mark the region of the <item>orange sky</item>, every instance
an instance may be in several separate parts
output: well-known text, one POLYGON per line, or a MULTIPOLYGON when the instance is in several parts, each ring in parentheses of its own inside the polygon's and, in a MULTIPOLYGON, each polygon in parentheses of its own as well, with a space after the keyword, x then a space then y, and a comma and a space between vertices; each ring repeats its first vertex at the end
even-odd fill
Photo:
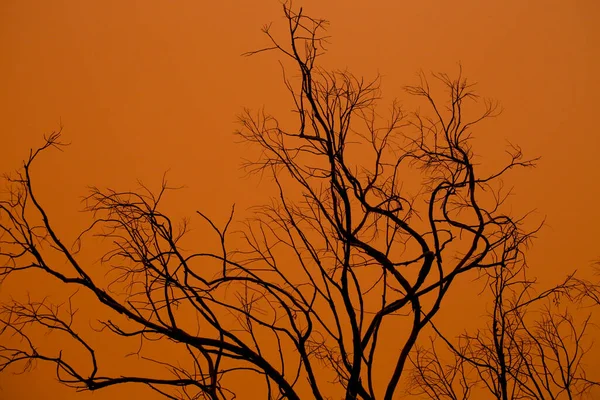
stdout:
MULTIPOLYGON (((61 225, 61 234, 71 235, 83 226, 80 200, 88 185, 135 188, 137 179, 156 186, 166 169, 173 184, 185 184, 188 189, 173 196, 176 214, 192 215, 196 208, 223 219, 234 201, 241 210, 266 200, 256 192, 257 179, 243 179, 239 166, 246 147, 234 143, 235 116, 245 107, 287 112, 279 99, 286 95, 275 54, 244 58, 239 55, 266 43, 259 30, 264 23, 282 21, 279 1, 63 1, 4 0, 0 2, 0 122, 0 172, 15 170, 30 148, 40 144, 42 135, 63 123, 65 138, 73 144, 64 152, 47 153, 36 171, 42 198, 54 218, 69 221, 61 225)), ((600 257, 600 209, 597 205, 600 192, 600 136, 597 121, 600 91, 600 29, 600 3, 593 0, 418 1, 386 0, 372 1, 340 1, 295 1, 310 14, 330 20, 332 37, 326 64, 371 77, 381 73, 384 99, 407 100, 400 87, 415 83, 417 70, 455 73, 460 61, 468 78, 479 83, 479 93, 500 100, 505 113, 484 125, 489 148, 504 145, 506 140, 520 144, 527 155, 543 157, 537 169, 513 174, 516 196, 512 199, 515 210, 537 209, 539 218, 547 216, 547 224, 529 254, 531 266, 546 279, 589 266, 591 261, 600 257)), ((76 394, 56 385, 47 374, 0 375, 1 399, 90 399, 92 394, 76 394)), ((117 389, 92 395, 95 400, 125 398, 134 391, 117 389)))

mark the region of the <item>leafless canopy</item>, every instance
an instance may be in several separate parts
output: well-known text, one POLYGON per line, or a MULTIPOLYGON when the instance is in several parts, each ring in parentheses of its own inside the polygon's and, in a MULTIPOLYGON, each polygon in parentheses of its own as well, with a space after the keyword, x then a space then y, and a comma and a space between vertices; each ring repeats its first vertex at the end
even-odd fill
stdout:
POLYGON ((507 196, 500 179, 512 168, 533 166, 533 160, 524 160, 518 147, 509 147, 506 163, 499 167, 475 165, 473 127, 498 112, 496 104, 477 97, 472 85, 461 76, 433 75, 431 86, 424 73, 418 85, 405 88, 407 93, 424 101, 421 112, 406 113, 395 102, 386 116, 381 116, 378 80, 364 80, 347 71, 327 70, 319 66, 326 41, 326 21, 314 19, 287 4, 283 6, 288 36, 280 40, 268 26, 263 29, 271 44, 252 53, 275 53, 281 56, 285 82, 293 101, 295 124, 262 112, 245 112, 240 118, 239 138, 260 150, 260 155, 245 166, 271 178, 280 196, 258 210, 242 231, 244 241, 231 248, 229 221, 222 227, 201 212, 197 215, 212 229, 220 246, 191 251, 180 244, 189 229, 174 223, 159 206, 167 185, 155 195, 150 191, 127 192, 93 189, 86 200, 86 209, 93 217, 93 224, 75 241, 77 250, 97 235, 112 246, 101 258, 110 280, 92 271, 64 241, 37 196, 30 169, 43 151, 61 146, 60 132, 50 135, 43 147, 31 153, 20 172, 8 180, 9 191, 0 204, 0 275, 5 280, 15 275, 39 272, 75 296, 58 307, 47 298, 5 303, 0 319, 2 334, 20 339, 16 345, 0 347, 0 369, 42 361, 55 364, 59 381, 82 390, 95 390, 119 384, 139 382, 170 398, 234 398, 236 376, 255 373, 265 384, 256 390, 266 398, 323 399, 342 396, 347 399, 393 399, 419 334, 439 310, 451 285, 463 273, 510 268, 521 261, 523 249, 533 232, 523 230, 523 219, 506 214, 502 206, 507 196), (153 375, 140 368, 116 375, 102 365, 85 329, 74 323, 74 303, 79 295, 89 296, 111 316, 97 321, 108 340, 138 339, 141 360, 152 360, 166 368, 153 375), (36 345, 32 332, 41 329, 59 331, 88 356, 75 361, 67 352, 44 352, 36 345), (145 348, 157 341, 175 349, 159 356, 145 354, 145 348), (445 101, 433 92, 438 86, 445 90, 445 101))
POLYGON ((413 365, 411 390, 413 394, 422 394, 431 399, 468 399, 470 394, 478 387, 493 398, 501 400, 516 399, 569 399, 582 398, 600 383, 587 377, 584 358, 590 349, 592 343, 584 337, 590 326, 591 313, 589 307, 573 314, 573 308, 583 304, 582 300, 597 291, 597 285, 577 279, 572 274, 562 282, 549 289, 536 293, 534 280, 527 278, 525 265, 515 269, 495 268, 486 271, 488 278, 487 290, 492 300, 485 327, 477 330, 473 333, 465 332, 455 340, 448 339, 436 328, 436 333, 442 340, 447 350, 443 356, 433 344, 429 347, 419 347, 411 360, 413 365))

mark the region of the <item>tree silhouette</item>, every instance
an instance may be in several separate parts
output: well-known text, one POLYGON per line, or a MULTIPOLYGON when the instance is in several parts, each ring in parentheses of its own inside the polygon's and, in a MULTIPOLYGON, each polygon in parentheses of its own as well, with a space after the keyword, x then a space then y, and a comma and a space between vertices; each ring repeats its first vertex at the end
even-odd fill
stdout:
POLYGON ((449 340, 435 327, 435 332, 445 345, 449 357, 441 356, 433 341, 431 347, 420 347, 414 354, 411 388, 412 394, 420 394, 432 399, 467 399, 477 386, 482 387, 495 399, 571 399, 584 397, 600 382, 587 379, 584 359, 592 344, 584 340, 584 335, 590 327, 591 314, 576 319, 570 308, 578 305, 592 293, 597 292, 597 285, 569 276, 561 283, 539 293, 535 292, 535 281, 526 277, 526 270, 524 266, 515 269, 497 268, 486 271, 489 281, 486 289, 492 297, 492 306, 489 312, 485 328, 463 333, 455 340, 449 340))
POLYGON ((73 296, 59 305, 45 297, 5 303, 0 318, 3 337, 11 336, 17 344, 0 346, 0 368, 34 365, 37 361, 54 364, 59 382, 86 391, 129 383, 143 384, 169 398, 234 398, 236 376, 256 374, 265 385, 253 389, 266 398, 394 399, 418 337, 438 312, 451 287, 463 273, 474 277, 487 271, 511 271, 522 266, 524 248, 537 229, 526 230, 524 217, 510 215, 504 206, 507 195, 501 180, 512 168, 533 166, 535 161, 524 159, 518 146, 509 146, 507 162, 495 170, 475 163, 473 127, 498 114, 497 103, 480 98, 465 78, 434 74, 432 82, 422 73, 419 85, 406 87, 407 93, 423 101, 423 110, 408 114, 395 102, 386 117, 380 116, 379 79, 369 81, 345 71, 323 69, 318 62, 325 51, 327 21, 309 17, 286 2, 283 7, 288 36, 280 40, 267 25, 263 30, 271 44, 248 55, 273 51, 282 57, 283 80, 295 105, 293 128, 266 112, 245 111, 240 117, 239 139, 260 149, 260 155, 244 165, 250 172, 268 175, 279 194, 270 204, 260 207, 241 232, 243 242, 231 245, 233 213, 223 227, 199 211, 197 216, 209 226, 220 244, 217 252, 208 245, 194 252, 181 245, 189 230, 187 222, 174 223, 161 208, 161 199, 170 188, 164 180, 158 194, 146 188, 129 192, 93 188, 84 203, 94 222, 77 237, 73 246, 66 244, 38 197, 31 171, 41 153, 64 145, 60 131, 48 135, 44 145, 30 154, 20 171, 6 179, 9 190, 0 204, 0 275, 4 281, 14 275, 41 273, 73 296), (166 367, 155 373, 140 367, 114 376, 104 367, 87 330, 76 324, 77 296, 88 296, 105 311, 93 324, 110 341, 136 339, 138 359, 166 367), (80 261, 79 251, 96 236, 112 247, 101 256, 102 274, 80 261), (35 343, 39 331, 60 333, 62 351, 45 350, 35 343), (167 347, 159 356, 148 350, 157 343, 167 347), (434 93, 439 85, 447 94, 445 100, 434 93))

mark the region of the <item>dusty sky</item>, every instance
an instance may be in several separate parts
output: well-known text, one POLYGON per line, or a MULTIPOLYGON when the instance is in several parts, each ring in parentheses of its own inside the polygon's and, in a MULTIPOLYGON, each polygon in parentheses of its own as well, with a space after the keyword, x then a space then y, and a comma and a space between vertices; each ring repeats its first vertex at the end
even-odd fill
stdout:
MULTIPOLYGON (((239 167, 245 148, 234 141, 235 116, 245 107, 287 112, 279 100, 285 93, 276 56, 241 57, 242 53, 266 44, 259 28, 270 21, 282 22, 279 1, 53 1, 4 0, 0 2, 0 122, 0 172, 15 170, 30 148, 39 145, 43 134, 63 124, 65 138, 73 144, 63 153, 47 153, 36 172, 42 196, 54 218, 65 221, 60 232, 69 237, 82 226, 80 198, 88 185, 134 188, 138 179, 155 186, 166 169, 172 182, 188 187, 175 198, 176 211, 189 216, 198 208, 222 219, 235 201, 241 210, 264 200, 257 179, 244 179, 239 167)), ((600 134, 596 120, 600 103, 600 29, 600 3, 593 0, 417 1, 387 0, 371 1, 295 1, 310 14, 331 20, 331 42, 327 65, 351 70, 369 78, 381 73, 384 100, 406 99, 401 86, 415 83, 418 70, 455 73, 460 62, 468 79, 479 82, 479 92, 502 102, 504 114, 485 125, 486 146, 493 150, 509 141, 520 144, 527 155, 543 157, 537 169, 513 174, 516 197, 512 199, 515 210, 537 209, 537 216, 548 222, 529 254, 531 265, 545 280, 588 265, 600 256, 600 209, 597 205, 600 192, 600 134)), ((93 398, 90 394, 77 395, 55 384, 47 369, 44 374, 0 375, 1 399, 50 399, 93 398)), ((135 390, 118 389, 94 394, 93 399, 128 398, 135 390)))

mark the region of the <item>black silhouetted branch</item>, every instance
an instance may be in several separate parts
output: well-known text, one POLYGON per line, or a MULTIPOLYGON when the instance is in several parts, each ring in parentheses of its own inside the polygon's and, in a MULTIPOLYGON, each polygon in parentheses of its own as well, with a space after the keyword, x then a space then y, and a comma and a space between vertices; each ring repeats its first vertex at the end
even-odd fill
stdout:
POLYGON ((435 340, 431 339, 430 346, 421 346, 417 345, 411 359, 413 370, 409 384, 409 393, 418 396, 425 396, 431 399, 440 400, 444 399, 459 400, 464 400, 469 399, 476 382, 472 379, 473 369, 469 364, 464 357, 455 356, 450 358, 450 362, 444 362, 444 357, 440 356, 435 344, 435 340))

